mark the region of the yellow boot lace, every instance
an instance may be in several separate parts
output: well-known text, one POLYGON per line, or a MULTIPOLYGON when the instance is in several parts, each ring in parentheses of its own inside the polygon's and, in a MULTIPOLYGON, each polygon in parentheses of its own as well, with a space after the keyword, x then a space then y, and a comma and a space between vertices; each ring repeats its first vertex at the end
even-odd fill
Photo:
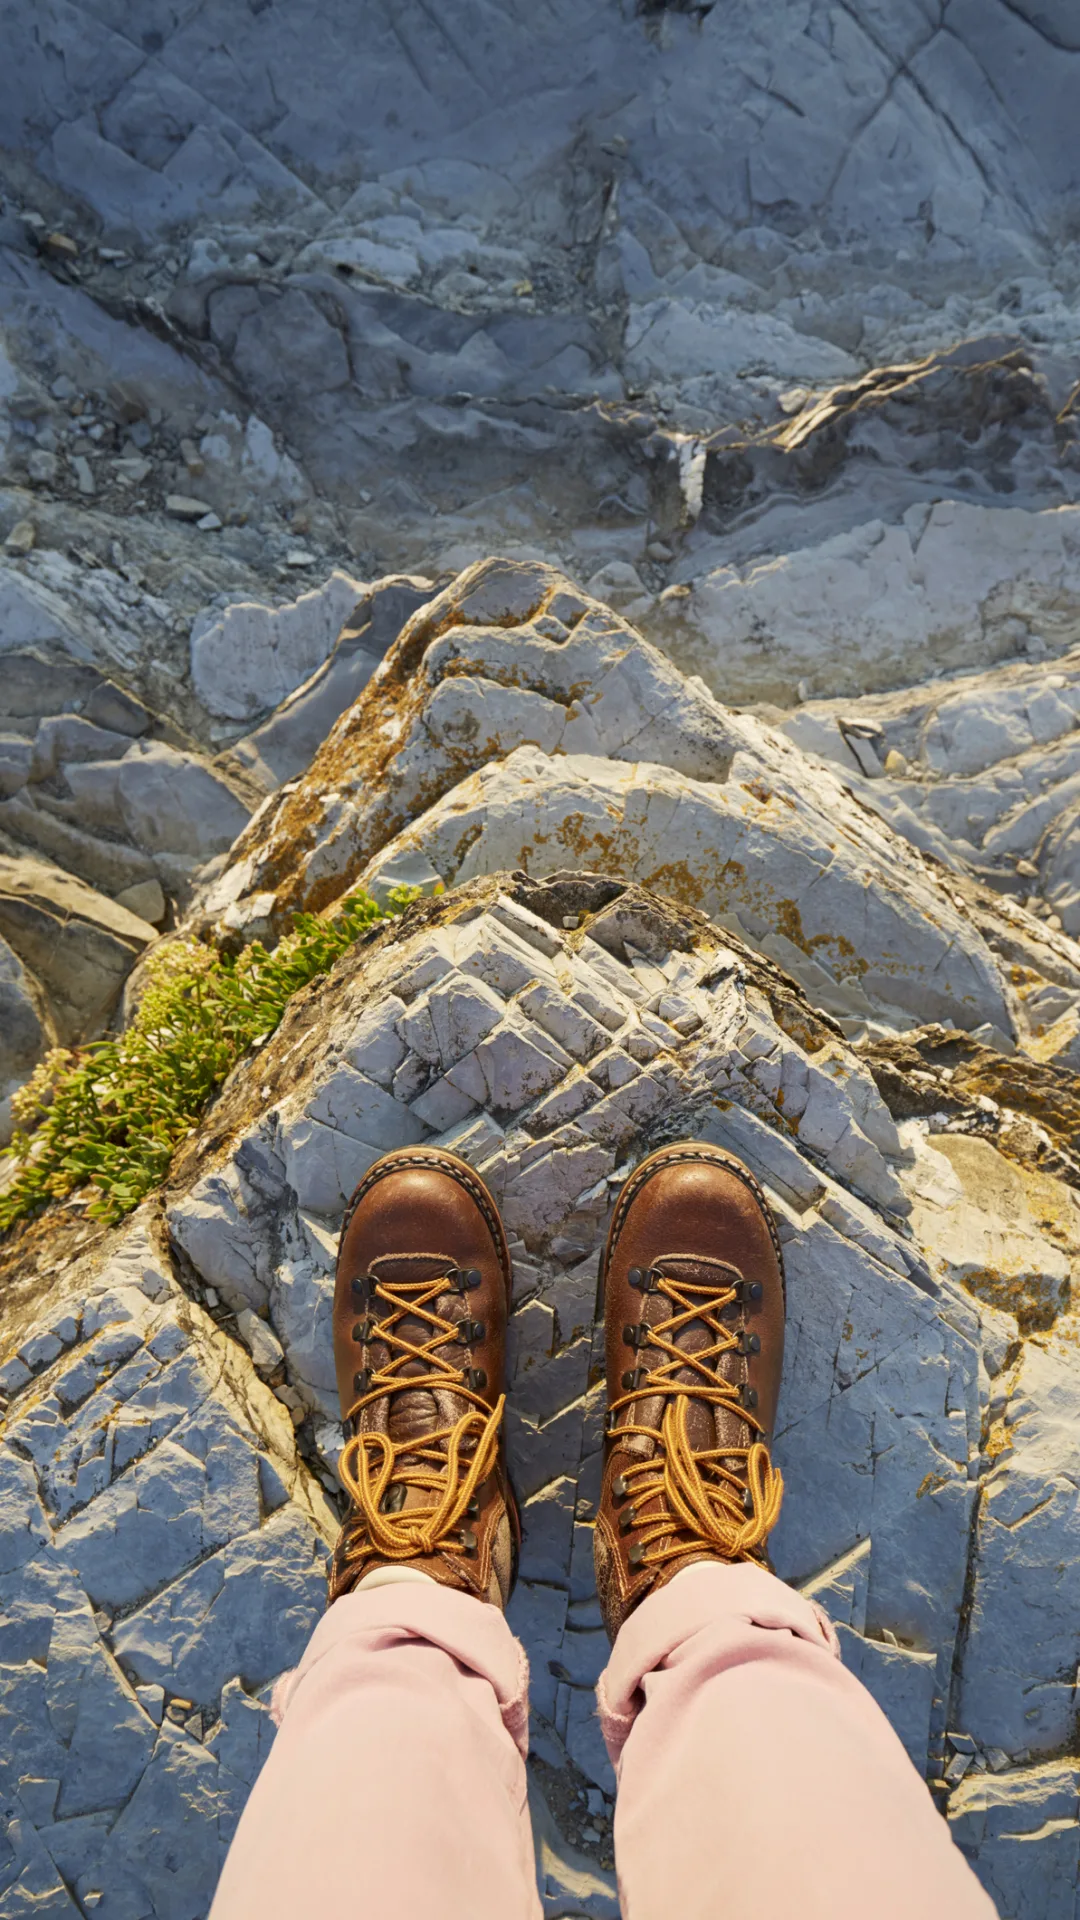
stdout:
MULTIPOLYGON (((694 1448, 688 1433, 689 1402, 698 1401, 730 1413, 759 1435, 764 1427, 738 1385, 719 1376, 717 1368, 724 1354, 744 1351, 744 1330, 722 1321, 724 1311, 739 1301, 740 1276, 725 1287, 682 1280, 665 1271, 663 1260, 654 1263, 645 1276, 646 1297, 657 1292, 669 1301, 674 1311, 655 1325, 640 1328, 641 1344, 662 1351, 666 1360, 649 1369, 635 1368, 633 1387, 610 1403, 609 1435, 616 1444, 635 1436, 653 1442, 653 1457, 627 1463, 612 1485, 617 1498, 629 1500, 620 1517, 620 1526, 643 1528, 629 1556, 633 1568, 654 1568, 703 1546, 731 1561, 756 1556, 780 1514, 784 1480, 771 1463, 767 1446, 758 1438, 745 1447, 694 1448), (615 1425, 621 1411, 660 1395, 666 1399, 658 1429, 629 1420, 615 1425), (678 1334, 693 1322, 705 1326, 712 1342, 692 1353, 675 1344, 678 1334), (696 1376, 692 1381, 674 1377, 689 1370, 696 1376)), ((706 1256, 695 1256, 695 1263, 731 1275, 733 1269, 706 1256)))
POLYGON ((477 1491, 496 1467, 505 1395, 491 1409, 470 1383, 475 1374, 451 1362, 440 1349, 462 1339, 462 1323, 437 1312, 434 1305, 460 1273, 451 1260, 439 1260, 439 1271, 422 1280, 397 1280, 369 1274, 370 1300, 380 1302, 389 1310, 374 1320, 368 1315, 369 1338, 389 1350, 383 1366, 358 1374, 365 1386, 346 1417, 354 1426, 365 1409, 393 1393, 447 1389, 470 1405, 456 1421, 427 1433, 395 1441, 383 1430, 356 1430, 340 1456, 338 1474, 354 1505, 338 1576, 364 1558, 401 1561, 438 1552, 465 1554, 476 1551, 475 1535, 462 1523, 475 1516, 477 1491), (431 1494, 430 1502, 383 1511, 391 1487, 403 1502, 409 1487, 431 1494), (419 1341, 399 1331, 405 1320, 422 1322, 431 1332, 419 1341))

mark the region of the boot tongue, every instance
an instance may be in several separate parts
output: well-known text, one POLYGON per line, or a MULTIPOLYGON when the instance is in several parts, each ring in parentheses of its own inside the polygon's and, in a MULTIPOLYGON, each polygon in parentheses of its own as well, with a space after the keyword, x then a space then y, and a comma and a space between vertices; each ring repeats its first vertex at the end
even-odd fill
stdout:
MULTIPOLYGON (((726 1445, 741 1449, 750 1443, 750 1430, 746 1422, 732 1412, 704 1399, 690 1398, 687 1403, 687 1437, 693 1450, 704 1450, 726 1445)), ((711 1263, 686 1255, 670 1255, 655 1263, 677 1284, 707 1288, 713 1296, 726 1281, 726 1273, 711 1263)), ((679 1350, 693 1355, 714 1346, 716 1337, 702 1318, 687 1321, 670 1339, 679 1350)), ((739 1357, 732 1351, 707 1364, 713 1378, 735 1383, 741 1378, 739 1357)), ((646 1295, 643 1317, 649 1325, 668 1317, 675 1309, 665 1295, 646 1295)), ((707 1383, 701 1372, 687 1365, 668 1377, 688 1386, 704 1387, 707 1383)), ((739 1319, 732 1310, 730 1323, 733 1331, 739 1326, 739 1319)), ((739 1277, 731 1270, 731 1284, 739 1277)))
MULTIPOLYGON (((389 1396, 385 1430, 396 1446, 413 1441, 422 1444, 429 1435, 453 1425, 465 1410, 465 1402, 444 1384, 435 1390, 428 1386, 407 1386, 411 1376, 422 1382, 431 1379, 432 1367, 421 1359, 410 1359, 395 1367, 394 1372, 403 1385, 389 1396)), ((407 1304, 407 1288, 427 1289, 435 1278, 454 1266, 451 1258, 443 1254, 416 1253, 405 1256, 396 1255, 371 1262, 371 1271, 378 1284, 393 1286, 393 1296, 401 1308, 407 1304)), ((384 1298, 373 1302, 371 1311, 377 1322, 391 1313, 395 1315, 394 1335, 420 1347, 432 1339, 436 1331, 427 1320, 390 1308, 384 1298)), ((425 1310, 449 1321, 457 1317, 454 1289, 448 1283, 436 1298, 427 1301, 425 1310)), ((379 1341, 377 1330, 372 1345, 378 1365, 386 1364, 398 1351, 379 1341)), ((409 1488, 404 1502, 408 1506, 427 1503, 429 1498, 419 1489, 409 1488)), ((453 1351, 447 1342, 439 1350, 440 1356, 453 1365, 453 1351)))

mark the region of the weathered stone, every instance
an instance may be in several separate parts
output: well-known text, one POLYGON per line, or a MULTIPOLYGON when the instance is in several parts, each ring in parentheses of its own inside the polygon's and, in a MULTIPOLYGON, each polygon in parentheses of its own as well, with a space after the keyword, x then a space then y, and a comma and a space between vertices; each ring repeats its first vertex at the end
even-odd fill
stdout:
POLYGON ((818 1003, 836 1014, 870 1014, 875 1007, 950 1019, 958 1025, 1010 1024, 1004 982, 981 938, 961 922, 951 901, 936 889, 931 906, 929 877, 888 861, 885 844, 862 831, 847 836, 805 800, 794 801, 794 766, 767 788, 737 756, 728 784, 696 782, 647 762, 637 764, 572 754, 547 757, 537 748, 523 747, 463 782, 361 871, 363 884, 379 886, 385 863, 406 847, 421 854, 447 886, 488 870, 529 864, 538 874, 563 867, 570 859, 659 886, 759 941, 798 976, 808 960, 817 970, 808 976, 818 1003), (869 894, 865 879, 868 859, 880 863, 881 887, 869 894), (843 927, 859 930, 853 942, 843 927))
POLYGON ((1080 743, 1075 733, 1080 706, 1080 660, 1074 647, 1048 670, 1031 664, 1005 666, 895 694, 868 697, 858 703, 812 702, 785 720, 782 730, 800 746, 843 767, 849 776, 858 767, 857 738, 873 735, 879 762, 895 757, 886 777, 857 782, 861 796, 903 836, 960 872, 966 862, 1005 891, 1015 891, 1020 875, 1055 906, 1071 931, 1073 812, 1080 784, 1080 743))
POLYGON ((836 777, 754 720, 722 709, 697 682, 687 681, 614 615, 584 603, 565 639, 554 641, 543 632, 544 609, 568 589, 550 569, 491 563, 470 570, 412 619, 355 706, 339 723, 307 775, 248 840, 242 837, 205 905, 241 928, 272 880, 275 918, 294 906, 323 904, 359 875, 381 896, 401 882, 453 882, 502 865, 548 871, 570 862, 635 877, 708 909, 779 960, 833 1013, 853 1021, 943 1013, 963 1026, 1012 1028, 1008 985, 980 938, 957 917, 956 902, 895 834, 872 821, 836 777))
POLYGON ((152 855, 175 856, 194 865, 226 849, 245 825, 250 811, 233 787, 203 759, 157 741, 132 743, 119 760, 103 760, 66 768, 66 779, 89 823, 120 831, 152 855))
POLYGON ((353 613, 340 632, 329 658, 301 685, 286 697, 270 719, 235 745, 233 752, 269 789, 303 772, 341 714, 352 706, 408 617, 434 594, 434 588, 422 578, 392 576, 365 589, 353 613))
POLYGON ((978 1863, 980 1875, 1000 1914, 1038 1912, 1053 1920, 1072 1920, 1079 1866, 1077 1808, 1080 1797, 1080 1769, 1068 1759, 998 1772, 994 1775, 969 1773, 951 1798, 949 1818, 953 1836, 964 1851, 978 1863))
MULTIPOLYGON (((187 756, 226 743, 286 692, 260 675, 217 731, 192 686, 186 637, 197 605, 270 601, 296 564, 449 576, 495 546, 571 572, 532 616, 519 565, 496 568, 453 648, 431 631, 388 685, 359 632, 303 667, 295 694, 217 765, 226 934, 276 936, 296 906, 327 906, 367 868, 382 889, 481 869, 460 840, 443 870, 407 834, 469 776, 521 748, 635 768, 649 818, 621 823, 636 845, 662 837, 652 767, 715 790, 708 820, 729 820, 741 784, 765 869, 840 844, 808 904, 786 884, 736 905, 731 947, 777 1018, 717 1031, 731 982, 652 977, 678 945, 678 913, 653 901, 619 932, 613 856, 596 831, 558 863, 606 867, 594 888, 561 882, 547 934, 491 905, 447 944, 419 940, 404 999, 381 989, 334 1041, 348 1070, 317 1119, 289 1112, 313 1035, 336 1022, 322 990, 308 997, 298 1053, 269 1088, 243 1070, 197 1171, 208 1171, 185 1227, 234 1308, 270 1311, 304 1405, 333 1401, 323 1303, 343 1195, 378 1146, 347 1132, 442 1128, 511 1197, 522 1397, 513 1440, 549 1568, 565 1535, 566 1482, 595 1500, 598 1394, 580 1385, 604 1215, 637 1150, 700 1117, 671 1081, 695 1049, 731 1061, 753 1094, 708 1091, 710 1125, 765 1175, 808 1289, 788 1373, 786 1553, 842 1618, 848 1652, 919 1758, 949 1779, 957 1835, 1013 1920, 1073 1920, 1077 1790, 1061 1696, 1078 1651, 1067 1634, 1069 1545, 1072 1190, 1080 1177, 1076 1058, 1079 748, 1072 728, 1080 433, 1075 245, 1062 218, 1080 183, 1074 97, 1080 33, 1062 5, 890 9, 858 0, 825 23, 800 0, 710 10, 682 0, 548 15, 507 0, 498 29, 441 40, 403 15, 393 32, 344 37, 320 0, 299 37, 277 7, 224 0, 127 40, 107 10, 9 10, 0 99, 19 167, 0 226, 2 534, 32 511, 37 539, 0 569, 1 852, 34 851, 111 897, 152 881, 185 913, 197 851, 143 851, 108 793, 96 822, 56 772, 33 780, 26 746, 40 718, 65 712, 129 740, 162 735, 187 756), (499 994, 514 1010, 454 1061, 437 999, 458 981, 499 994), (978 956, 984 1008, 920 995, 936 954, 978 956), (873 976, 897 913, 919 968, 904 1005, 873 976), (1017 1741, 962 1755, 942 1738, 991 1739, 959 1714, 966 1684, 987 1727, 1032 1712, 1017 1741), (616 605, 700 682, 648 672, 616 605), (828 1008, 869 1063, 901 1137, 866 1096, 865 1076, 813 1008, 828 1008), (227 856, 233 807, 298 779, 227 856), (344 725, 310 781, 300 777, 330 720, 363 689, 353 741, 344 725), (721 700, 803 702, 797 715, 724 713, 721 700), (201 527, 166 513, 170 492, 194 495, 201 527), (807 1421, 822 1468, 799 1479, 807 1421), (141 697, 98 702, 103 677, 141 697), (52 686, 29 698, 30 655, 52 686)), ((58 1642, 0 1662, 17 1702, 0 1908, 184 1920, 209 1908, 218 1858, 268 1740, 267 1715, 233 1673, 216 1702, 115 1681, 108 1610, 43 1600, 58 1642), (113 1722, 100 1759, 129 1785, 149 1731, 155 1745, 128 1802, 71 1814, 98 1760, 86 1730, 113 1722)), ((521 1621, 538 1674, 535 1752, 558 1774, 601 1769, 589 1691, 591 1527, 578 1517, 562 1586, 523 1582, 521 1621)), ((135 1608, 155 1659, 192 1673, 252 1589, 194 1571, 172 1614, 135 1608)), ((541 1902, 548 1915, 613 1914, 614 1882, 562 1839, 533 1783, 541 1902)), ((0 1381, 24 1405, 76 1341, 64 1316, 20 1331, 0 1381)), ((50 1245, 56 1267, 79 1221, 68 1209, 5 1266, 5 1329, 50 1245)), ((676 853, 655 886, 727 910, 726 891, 676 853)), ((1 1538, 17 1558, 33 1493, 16 1474, 1 1538)), ((547 848, 487 839, 488 856, 550 871, 547 848)), ((278 1569, 281 1484, 265 1463, 259 1487, 278 1569)), ((250 1484, 228 1460, 240 1513, 250 1484)))
POLYGON ((28 859, 16 860, 0 858, 0 931, 46 989, 57 1038, 65 1044, 94 1031, 113 1007, 125 979, 144 947, 154 938, 154 929, 129 911, 56 868, 28 859))
POLYGON ((134 884, 116 895, 117 904, 152 925, 160 925, 166 914, 166 902, 160 883, 155 879, 148 879, 134 884))
MULTIPOLYGON (((150 1211, 57 1277, 44 1272, 39 1297, 5 1307, 3 1340, 37 1357, 34 1376, 13 1387, 0 1430, 0 1473, 7 1545, 0 1558, 4 1804, 22 1805, 25 1839, 0 1869, 0 1897, 9 1903, 28 1888, 26 1860, 48 1863, 91 1909, 103 1893, 109 1904, 170 1920, 208 1904, 237 1815, 269 1744, 266 1684, 295 1660, 324 1602, 323 1562, 335 1522, 316 1481, 296 1456, 290 1419, 255 1375, 246 1354, 181 1293, 159 1251, 150 1211), (166 1693, 186 1698, 184 1730, 162 1715, 166 1693)), ((36 1884, 45 1896, 51 1884, 43 1864, 36 1884)))
POLYGON ((1014 1316, 1025 1332, 1050 1326, 1068 1300, 1074 1260, 1080 1257, 1080 1210, 1060 1180, 1011 1164, 989 1141, 943 1132, 921 1146, 925 1197, 916 1203, 912 1220, 936 1270, 946 1271, 975 1294, 1014 1316))
POLYGON ((821 543, 738 565, 720 565, 662 603, 648 624, 688 672, 700 673, 722 698, 792 702, 801 679, 813 695, 857 694, 938 674, 944 667, 978 669, 1015 653, 1018 629, 1073 644, 1080 591, 1080 511, 1070 506, 1034 514, 949 500, 928 507, 920 500, 895 525, 872 519, 821 543))
POLYGON ((303 596, 292 605, 275 609, 243 602, 230 606, 218 617, 199 616, 192 631, 191 666, 194 688, 211 712, 233 719, 245 719, 268 710, 302 684, 329 657, 344 625, 364 595, 365 586, 339 571, 323 587, 303 596))
POLYGON ((10 1095, 24 1082, 55 1036, 55 1031, 45 996, 38 981, 5 940, 0 939, 0 1144, 5 1144, 11 1132, 10 1095))

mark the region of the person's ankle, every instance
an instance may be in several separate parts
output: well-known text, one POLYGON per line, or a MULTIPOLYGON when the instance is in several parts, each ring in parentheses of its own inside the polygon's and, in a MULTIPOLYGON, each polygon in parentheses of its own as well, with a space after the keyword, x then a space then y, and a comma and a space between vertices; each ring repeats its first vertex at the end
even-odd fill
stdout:
POLYGON ((364 1590, 373 1590, 391 1585, 421 1583, 439 1585, 432 1575, 412 1566, 384 1564, 373 1569, 361 1578, 351 1590, 354 1594, 364 1590))

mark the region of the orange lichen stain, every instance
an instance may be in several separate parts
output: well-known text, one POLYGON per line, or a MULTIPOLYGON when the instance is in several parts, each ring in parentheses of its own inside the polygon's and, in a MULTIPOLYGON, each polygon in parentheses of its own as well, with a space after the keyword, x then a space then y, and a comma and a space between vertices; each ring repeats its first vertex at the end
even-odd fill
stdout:
POLYGON ((795 800, 785 792, 770 789, 759 776, 750 781, 742 783, 743 789, 763 805, 767 805, 774 800, 786 805, 793 811, 797 810, 795 800))
POLYGON ((460 868, 470 848, 481 837, 483 830, 482 824, 478 821, 472 823, 465 829, 455 845, 453 856, 453 868, 455 872, 460 868))
POLYGON ((860 955, 847 937, 841 934, 821 934, 812 937, 807 941, 806 951, 809 953, 827 946, 831 948, 836 959, 848 962, 847 971, 861 976, 868 970, 868 962, 860 955))
POLYGON ((704 905, 708 896, 708 888, 700 878, 694 874, 686 862, 678 861, 664 864, 651 871, 644 879, 644 884, 653 890, 667 895, 681 903, 700 907, 704 905))
POLYGON ((578 810, 564 816, 556 830, 555 837, 568 851, 580 858, 592 855, 598 849, 604 859, 610 861, 613 851, 614 833, 602 833, 578 810))
POLYGON ((1025 1276, 1007 1276, 995 1269, 974 1269, 960 1274, 961 1283, 974 1297, 1014 1315, 1022 1336, 1051 1328, 1060 1309, 1060 1302, 1055 1300, 1050 1289, 1030 1287, 1025 1276))
POLYGON ((683 861, 664 863, 642 877, 642 884, 683 904, 707 910, 718 900, 722 908, 731 893, 745 880, 745 869, 739 861, 729 860, 718 865, 711 879, 706 879, 683 861))
POLYGON ((799 907, 795 901, 787 898, 776 901, 776 921, 777 929, 781 934, 806 953, 810 951, 809 945, 803 929, 799 907))
POLYGON ((924 1495, 934 1493, 949 1484, 948 1477, 940 1474, 928 1473, 925 1477, 916 1491, 915 1499, 921 1499, 924 1495))
POLYGON ((983 1451, 988 1459, 994 1460, 1013 1450, 1013 1442, 1007 1425, 1004 1419, 998 1419, 990 1424, 983 1451))

